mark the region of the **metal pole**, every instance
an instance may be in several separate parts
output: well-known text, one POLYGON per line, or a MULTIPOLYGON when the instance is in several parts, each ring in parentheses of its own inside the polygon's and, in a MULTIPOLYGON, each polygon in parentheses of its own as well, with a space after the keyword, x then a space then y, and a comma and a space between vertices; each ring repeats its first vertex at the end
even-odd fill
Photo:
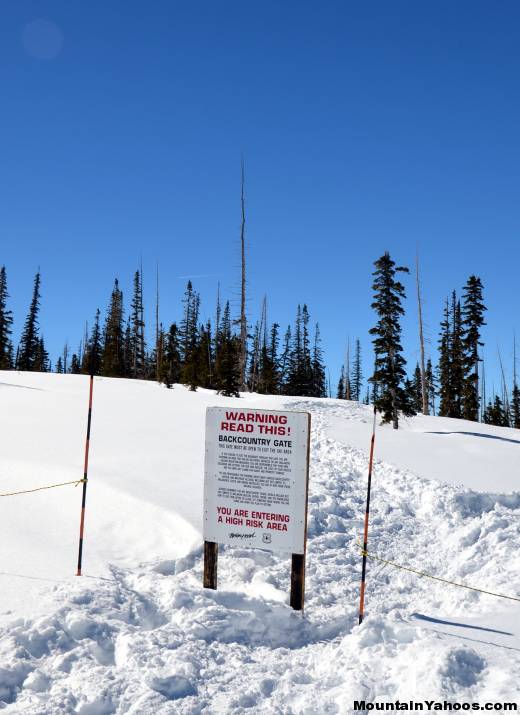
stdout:
POLYGON ((372 434, 370 452, 368 476, 367 494, 364 529, 363 550, 362 571, 360 593, 359 620, 359 624, 363 622, 364 612, 365 583, 366 577, 367 551, 368 539, 368 532, 371 490, 371 485, 375 439, 377 410, 374 404, 373 430, 372 434))
POLYGON ((82 499, 80 525, 79 545, 77 571, 77 576, 82 576, 82 563, 83 541, 86 499, 88 475, 88 465, 89 455, 90 437, 92 410, 93 394, 94 376, 92 371, 90 375, 89 396, 88 417, 85 450, 82 492, 82 499))

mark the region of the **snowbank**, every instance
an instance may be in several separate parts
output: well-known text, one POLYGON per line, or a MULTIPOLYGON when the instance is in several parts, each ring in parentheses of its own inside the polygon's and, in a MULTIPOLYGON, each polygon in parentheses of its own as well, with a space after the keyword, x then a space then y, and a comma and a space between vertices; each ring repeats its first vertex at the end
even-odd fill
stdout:
MULTIPOLYGON (((80 494, 73 486, 1 500, 0 538, 0 703, 6 713, 101 715, 111 713, 351 713, 354 699, 372 701, 443 699, 463 702, 520 701, 520 604, 435 582, 370 561, 366 621, 357 627, 360 560, 358 542, 363 518, 371 414, 368 408, 347 402, 250 396, 240 402, 202 391, 193 394, 178 385, 172 392, 150 383, 96 378, 84 558, 86 577, 75 578, 80 494), (288 609, 289 559, 265 552, 226 547, 219 558, 219 591, 201 589, 201 540, 204 416, 206 406, 219 404, 309 408, 313 417, 306 615, 288 609)), ((518 490, 518 432, 452 420, 419 417, 409 421, 401 431, 378 429, 369 548, 383 557, 446 578, 520 598, 520 494, 518 490)), ((81 478, 88 380, 83 377, 0 372, 0 492, 81 478)))

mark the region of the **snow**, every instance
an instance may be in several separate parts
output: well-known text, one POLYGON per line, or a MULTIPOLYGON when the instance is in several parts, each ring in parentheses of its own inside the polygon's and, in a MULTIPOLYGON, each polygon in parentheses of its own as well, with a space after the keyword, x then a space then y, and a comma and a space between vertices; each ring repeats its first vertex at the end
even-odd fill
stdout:
MULTIPOLYGON (((357 626, 360 566, 359 541, 363 523, 368 451, 372 417, 370 409, 357 403, 249 395, 239 401, 202 390, 192 394, 180 385, 171 391, 151 383, 96 378, 84 553, 84 577, 75 577, 81 487, 70 486, 0 500, 0 706, 5 713, 106 715, 111 714, 221 713, 304 714, 353 712, 353 701, 435 700, 458 702, 520 702, 520 604, 444 584, 369 560, 365 622, 357 626), (288 608, 290 558, 263 551, 228 547, 219 549, 219 590, 202 589, 202 499, 205 408, 211 404, 310 410, 312 417, 306 608, 304 616, 288 608)), ((378 425, 369 550, 384 558, 454 581, 520 598, 520 498, 517 431, 422 415, 404 422, 399 432, 378 425)), ((0 492, 81 478, 89 380, 85 377, 0 372, 0 492)))

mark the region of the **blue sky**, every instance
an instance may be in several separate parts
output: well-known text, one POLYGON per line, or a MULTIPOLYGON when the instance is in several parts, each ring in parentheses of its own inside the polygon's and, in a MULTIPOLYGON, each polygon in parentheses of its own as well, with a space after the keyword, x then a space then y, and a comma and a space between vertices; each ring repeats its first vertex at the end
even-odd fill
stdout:
MULTIPOLYGON (((312 318, 319 321, 332 380, 336 384, 347 336, 361 338, 368 372, 371 360, 369 336, 372 262, 387 249, 401 263, 412 266, 418 249, 421 257, 427 331, 434 350, 444 297, 474 272, 482 277, 489 309, 485 351, 491 373, 499 343, 510 374, 513 331, 519 329, 516 284, 519 263, 520 95, 520 6, 513 2, 322 2, 265 0, 255 3, 97 0, 21 1, 3 4, 0 28, 0 80, 2 88, 0 186, 0 264, 6 263, 17 332, 26 314, 34 272, 40 265, 43 279, 41 326, 54 358, 66 340, 77 346, 84 322, 105 306, 116 274, 129 296, 131 277, 142 255, 151 318, 156 261, 161 269, 161 320, 178 320, 186 275, 202 294, 203 314, 212 314, 217 284, 236 302, 238 290, 239 183, 241 151, 246 163, 250 314, 256 318, 264 292, 268 295, 270 315, 284 326, 294 317, 297 302, 308 302, 312 318)), ((408 358, 415 363, 418 351, 413 279, 409 279, 404 341, 408 358)))

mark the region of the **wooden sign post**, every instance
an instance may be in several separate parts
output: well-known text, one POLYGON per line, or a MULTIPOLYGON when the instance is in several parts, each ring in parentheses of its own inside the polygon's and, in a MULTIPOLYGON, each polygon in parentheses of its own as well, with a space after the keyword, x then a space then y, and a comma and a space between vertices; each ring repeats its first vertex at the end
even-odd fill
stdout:
POLYGON ((231 408, 209 407, 206 416, 206 446, 204 500, 204 571, 203 584, 205 588, 217 589, 218 543, 292 554, 290 606, 296 610, 303 610, 305 589, 305 565, 310 442, 310 414, 306 412, 260 410, 256 409, 236 410, 231 408))
POLYGON ((217 577, 218 555, 218 544, 214 542, 204 541, 204 569, 203 582, 204 588, 217 589, 217 577))

